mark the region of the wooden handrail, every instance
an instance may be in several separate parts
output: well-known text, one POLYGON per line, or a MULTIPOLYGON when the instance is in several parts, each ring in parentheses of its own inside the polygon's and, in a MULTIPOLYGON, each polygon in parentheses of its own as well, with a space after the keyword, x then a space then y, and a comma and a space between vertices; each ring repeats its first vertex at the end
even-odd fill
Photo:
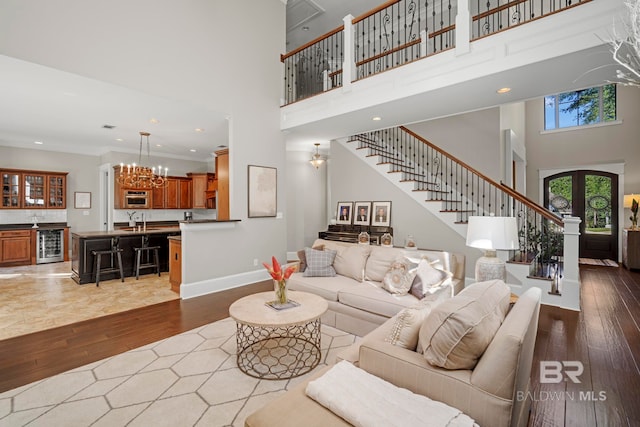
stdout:
POLYGON ((548 210, 512 189, 501 183, 500 184, 464 162, 441 149, 415 133, 404 126, 400 126, 399 128, 420 141, 429 146, 429 147, 452 160, 481 178, 493 186, 500 189, 536 212, 560 226, 564 226, 562 220, 548 210))
POLYGON ((383 52, 374 56, 363 60, 356 63, 358 67, 365 64, 376 60, 402 50, 415 45, 421 43, 421 37, 411 42, 396 47, 388 51, 383 52))
POLYGON ((472 20, 475 21, 481 19, 485 17, 490 16, 503 10, 516 5, 522 3, 526 2, 528 0, 513 0, 502 5, 486 11, 477 15, 473 16, 472 20))
POLYGON ((456 24, 453 24, 433 32, 428 35, 428 38, 433 38, 450 31, 454 30, 456 26, 454 25, 456 24))
POLYGON ((352 20, 352 24, 356 25, 355 24, 371 16, 388 7, 400 2, 401 0, 390 0, 369 11, 357 17, 352 20))
POLYGON ((335 71, 328 74, 328 77, 332 78, 336 76, 337 75, 341 74, 344 71, 341 69, 339 69, 335 71))
POLYGON ((344 24, 335 29, 323 35, 318 37, 303 45, 285 54, 281 54, 281 62, 294 55, 302 51, 327 38, 344 30, 344 24))

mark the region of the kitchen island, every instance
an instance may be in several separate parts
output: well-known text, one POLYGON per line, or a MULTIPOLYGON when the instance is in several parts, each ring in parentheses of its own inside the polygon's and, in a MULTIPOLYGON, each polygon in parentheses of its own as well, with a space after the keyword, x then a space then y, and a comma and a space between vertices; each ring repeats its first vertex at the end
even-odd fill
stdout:
MULTIPOLYGON (((167 272, 169 268, 169 244, 168 237, 180 235, 180 228, 177 226, 149 227, 145 230, 139 230, 130 228, 108 231, 73 232, 71 236, 72 252, 71 266, 72 270, 72 278, 77 284, 95 283, 95 258, 91 251, 98 251, 109 250, 116 242, 122 250, 122 263, 125 277, 135 276, 134 264, 135 258, 134 248, 143 246, 144 238, 148 238, 148 246, 160 246, 159 254, 160 262, 160 272, 167 272)), ((101 281, 119 278, 118 272, 101 274, 101 281)), ((153 269, 146 271, 141 271, 141 274, 151 273, 153 269)))

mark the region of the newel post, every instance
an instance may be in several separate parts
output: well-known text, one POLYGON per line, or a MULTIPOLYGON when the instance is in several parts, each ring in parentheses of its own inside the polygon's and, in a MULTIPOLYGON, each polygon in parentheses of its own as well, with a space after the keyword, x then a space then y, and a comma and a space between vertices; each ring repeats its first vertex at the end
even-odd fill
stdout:
POLYGON ((456 29, 455 30, 456 43, 455 45, 456 55, 468 53, 470 49, 470 42, 472 34, 471 31, 471 19, 469 9, 469 0, 457 0, 457 14, 455 20, 456 29))
POLYGON ((567 308, 576 310, 580 310, 580 288, 579 265, 579 238, 580 234, 579 227, 582 220, 578 217, 563 217, 564 225, 563 271, 562 286, 562 297, 565 301, 562 305, 567 308))
POLYGON ((356 76, 355 55, 354 48, 355 44, 354 41, 354 30, 352 22, 354 18, 352 15, 348 15, 343 18, 344 27, 343 34, 343 48, 344 60, 342 68, 343 70, 343 79, 342 83, 343 91, 350 91, 352 82, 354 81, 356 76))

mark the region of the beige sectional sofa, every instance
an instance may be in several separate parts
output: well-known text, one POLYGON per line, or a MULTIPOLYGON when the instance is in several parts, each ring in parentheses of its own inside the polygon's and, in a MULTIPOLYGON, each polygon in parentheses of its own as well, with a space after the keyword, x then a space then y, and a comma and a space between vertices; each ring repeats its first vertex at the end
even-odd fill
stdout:
MULTIPOLYGON (((541 291, 537 288, 531 288, 519 297, 496 331, 491 333, 492 338, 473 366, 468 369, 447 369, 430 364, 425 354, 387 342, 389 333, 397 319, 393 318, 352 346, 342 358, 353 358, 354 348, 358 366, 365 371, 397 386, 457 408, 475 420, 479 426, 504 427, 526 426, 529 418, 530 397, 529 386, 540 305, 541 291)), ((245 419, 246 427, 333 426, 349 426, 347 422, 306 395, 306 385, 332 367, 327 367, 293 389, 280 396, 245 419)), ((466 291, 450 300, 456 306, 466 308, 470 300, 457 304, 456 299, 462 300, 466 291)), ((482 300, 477 309, 487 305, 482 300)), ((421 339, 425 328, 420 327, 421 339)), ((452 304, 442 302, 439 307, 452 304)), ((424 324, 430 321, 428 316, 424 324)), ((423 348, 429 347, 423 342, 423 348)))
POLYGON ((338 251, 333 266, 338 274, 334 277, 307 277, 301 272, 294 273, 289 280, 288 287, 292 290, 309 292, 323 297, 328 301, 329 309, 322 318, 322 323, 359 336, 364 336, 379 326, 402 309, 418 302, 417 298, 411 294, 395 295, 383 289, 382 282, 392 263, 400 257, 406 256, 415 259, 425 258, 432 261, 433 265, 441 269, 452 273, 451 282, 454 295, 464 288, 465 268, 465 258, 462 254, 433 250, 422 250, 412 251, 401 248, 358 244, 317 239, 312 246, 338 251))

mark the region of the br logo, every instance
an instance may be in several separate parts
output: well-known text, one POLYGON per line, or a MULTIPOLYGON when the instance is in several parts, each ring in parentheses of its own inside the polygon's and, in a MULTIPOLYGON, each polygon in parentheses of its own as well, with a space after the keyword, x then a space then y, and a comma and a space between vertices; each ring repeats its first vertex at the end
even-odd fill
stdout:
POLYGON ((584 365, 579 361, 540 361, 540 383, 559 383, 563 381, 570 380, 574 383, 581 383, 578 377, 584 372, 584 365))

